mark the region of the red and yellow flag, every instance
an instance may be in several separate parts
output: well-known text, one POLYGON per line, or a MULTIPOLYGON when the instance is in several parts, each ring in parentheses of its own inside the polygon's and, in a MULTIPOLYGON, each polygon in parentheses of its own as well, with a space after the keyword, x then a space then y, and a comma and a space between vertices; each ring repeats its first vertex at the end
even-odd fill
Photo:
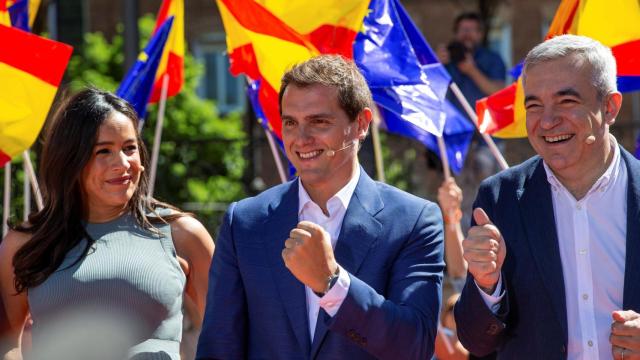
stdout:
MULTIPOLYGON (((640 2, 636 0, 563 0, 559 6, 545 39, 562 34, 571 34, 587 36, 597 40, 607 46, 611 47, 617 62, 618 80, 618 87, 621 92, 632 91, 640 89, 640 25, 640 2)), ((476 105, 480 130, 496 137, 509 138, 526 137, 524 98, 521 78, 515 83, 500 91, 478 101, 476 105)))
POLYGON ((312 2, 305 0, 294 0, 285 2, 278 0, 216 0, 225 27, 231 72, 235 75, 244 74, 254 80, 261 80, 260 91, 258 96, 271 130, 281 138, 281 123, 278 106, 278 94, 281 77, 288 68, 313 56, 323 53, 337 53, 352 58, 352 44, 361 26, 368 7, 368 0, 328 0, 312 2))
POLYGON ((162 4, 157 17, 154 35, 169 17, 174 17, 173 24, 167 40, 161 60, 156 74, 156 78, 149 102, 154 103, 158 102, 161 94, 163 79, 164 75, 168 75, 169 79, 167 97, 175 96, 180 92, 184 79, 184 60, 185 46, 184 23, 184 0, 163 0, 162 4))
POLYGON ((0 78, 2 82, 0 89, 0 166, 30 147, 37 137, 46 118, 71 55, 72 47, 68 45, 50 40, 16 29, 0 25, 0 78))

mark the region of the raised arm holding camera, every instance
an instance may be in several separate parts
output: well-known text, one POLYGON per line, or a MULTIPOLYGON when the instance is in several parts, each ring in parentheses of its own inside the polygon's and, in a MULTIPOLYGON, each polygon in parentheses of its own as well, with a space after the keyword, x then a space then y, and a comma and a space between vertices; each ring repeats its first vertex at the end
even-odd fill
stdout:
POLYGON ((437 55, 440 61, 444 64, 451 75, 453 80, 459 87, 470 104, 474 105, 476 101, 504 87, 506 70, 504 63, 498 54, 482 46, 485 28, 481 17, 476 13, 461 13, 454 22, 454 40, 447 45, 440 45, 437 49, 437 55))

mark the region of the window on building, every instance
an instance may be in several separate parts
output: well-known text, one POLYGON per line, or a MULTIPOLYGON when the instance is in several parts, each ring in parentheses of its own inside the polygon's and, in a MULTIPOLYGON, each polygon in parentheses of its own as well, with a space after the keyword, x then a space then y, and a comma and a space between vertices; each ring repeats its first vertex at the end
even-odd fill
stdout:
POLYGON ((223 113, 235 111, 244 111, 246 104, 245 85, 246 81, 244 76, 235 77, 229 73, 229 60, 226 51, 226 46, 224 34, 220 33, 206 35, 194 44, 193 49, 193 53, 195 57, 204 67, 204 73, 198 87, 198 93, 201 97, 213 100, 216 104, 219 111, 223 113))

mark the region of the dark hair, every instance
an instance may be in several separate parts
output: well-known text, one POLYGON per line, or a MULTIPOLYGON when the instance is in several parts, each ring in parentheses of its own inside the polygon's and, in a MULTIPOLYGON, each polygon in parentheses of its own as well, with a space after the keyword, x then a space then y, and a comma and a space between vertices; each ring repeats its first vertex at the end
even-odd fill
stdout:
POLYGON ((304 62, 295 65, 288 71, 282 77, 279 95, 280 114, 282 114, 282 97, 287 87, 291 84, 300 87, 305 87, 317 84, 334 87, 338 90, 338 100, 341 107, 346 113, 351 121, 355 121, 358 115, 367 107, 371 107, 372 101, 372 96, 366 81, 353 61, 347 59, 339 55, 321 55, 312 58, 304 62))
POLYGON ((466 20, 470 20, 475 21, 479 24, 481 32, 484 28, 484 22, 482 18, 478 13, 474 12, 464 12, 460 14, 455 18, 454 23, 453 29, 454 33, 458 31, 459 24, 463 21, 466 20))
MULTIPOLYGON (((43 209, 30 215, 27 222, 13 227, 17 231, 32 234, 31 238, 17 251, 13 259, 15 276, 14 285, 18 293, 43 283, 62 263, 67 253, 84 239, 88 242, 82 256, 76 262, 80 261, 87 253, 94 240, 87 234, 84 224, 88 218, 86 200, 81 184, 82 172, 91 158, 101 124, 114 112, 118 112, 131 119, 134 126, 142 165, 147 166, 147 153, 138 131, 138 118, 134 109, 124 100, 108 92, 90 88, 79 92, 61 104, 48 126, 42 151, 39 171, 41 188, 43 199, 43 209)), ((138 186, 127 205, 128 209, 142 228, 157 232, 150 221, 169 221, 183 215, 159 217, 154 208, 161 206, 175 208, 148 197, 148 178, 145 172, 141 172, 138 186), (150 212, 154 213, 156 218, 146 216, 150 212)))

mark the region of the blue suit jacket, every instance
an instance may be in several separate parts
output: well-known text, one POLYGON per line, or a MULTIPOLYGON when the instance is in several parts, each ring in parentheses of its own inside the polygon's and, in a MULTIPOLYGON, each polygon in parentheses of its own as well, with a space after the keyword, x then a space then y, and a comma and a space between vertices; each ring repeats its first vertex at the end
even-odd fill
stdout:
MULTIPOLYGON (((501 302, 500 309, 495 316, 484 303, 470 275, 454 311, 460 341, 467 349, 480 356, 498 349, 498 357, 509 359, 565 359, 568 336, 563 272, 561 263, 550 188, 541 158, 537 156, 522 164, 489 178, 481 185, 474 207, 482 207, 501 232, 507 247, 507 254, 502 270, 503 282, 506 286, 506 294, 501 302)), ((640 311, 640 162, 621 147, 621 157, 628 170, 626 249, 623 308, 640 311)))
POLYGON ((347 296, 333 319, 321 309, 312 344, 310 338, 304 285, 296 279, 284 265, 281 253, 289 233, 298 223, 298 180, 272 188, 255 197, 232 204, 226 214, 218 238, 210 272, 210 278, 204 322, 198 345, 197 359, 385 359, 428 359, 433 352, 440 303, 443 262, 443 240, 440 210, 436 205, 370 179, 363 170, 345 215, 335 250, 336 261, 349 273, 351 283, 347 296))

